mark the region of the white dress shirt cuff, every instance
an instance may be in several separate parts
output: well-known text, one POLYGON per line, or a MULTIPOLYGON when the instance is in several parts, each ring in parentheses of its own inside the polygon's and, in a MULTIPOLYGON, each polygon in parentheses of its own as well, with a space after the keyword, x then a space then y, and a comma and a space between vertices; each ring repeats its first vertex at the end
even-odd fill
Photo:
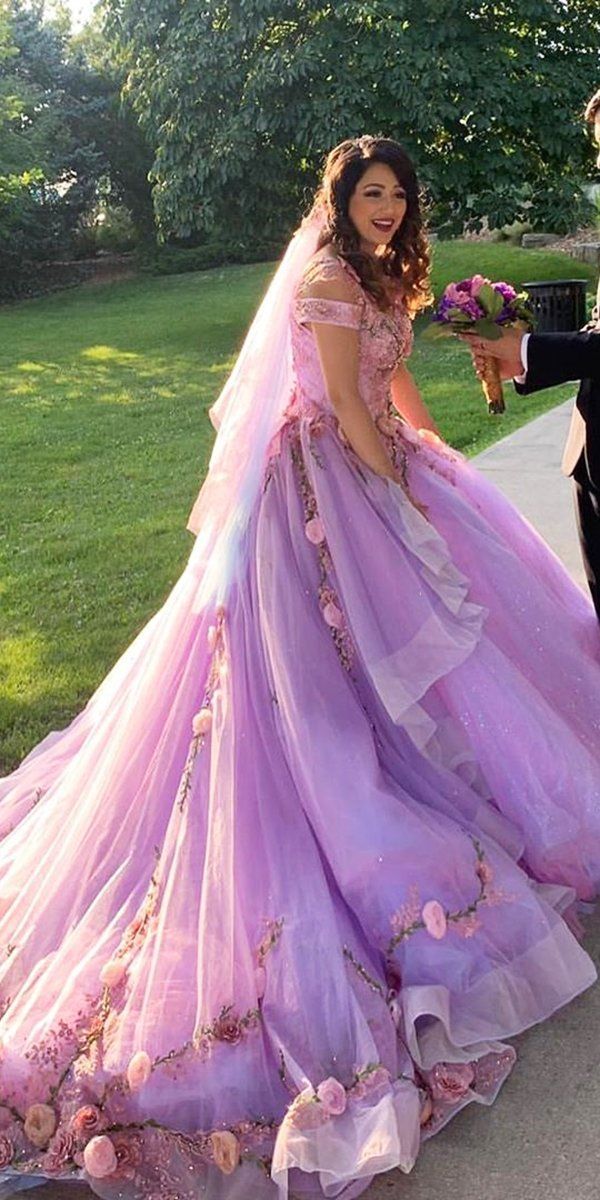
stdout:
POLYGON ((525 333, 521 341, 520 348, 521 359, 523 370, 522 374, 514 377, 514 381, 521 384, 525 384, 528 367, 528 344, 530 333, 525 333))

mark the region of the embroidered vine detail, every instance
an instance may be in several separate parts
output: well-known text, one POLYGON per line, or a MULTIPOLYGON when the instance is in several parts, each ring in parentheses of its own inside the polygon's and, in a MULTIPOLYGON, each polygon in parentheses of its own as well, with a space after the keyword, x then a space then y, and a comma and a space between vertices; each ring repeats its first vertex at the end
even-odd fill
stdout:
POLYGON ((33 809, 40 801, 45 793, 45 789, 39 786, 35 788, 34 797, 31 803, 30 809, 33 809))
POLYGON ((212 654, 211 664, 202 703, 192 722, 192 737, 176 796, 179 812, 183 811, 191 790, 195 762, 211 730, 213 722, 213 712, 212 708, 219 685, 226 673, 224 634, 225 609, 222 605, 217 608, 215 616, 216 624, 209 627, 207 635, 208 644, 212 654))
POLYGON ((351 964, 357 973, 369 987, 383 998, 385 998, 385 990, 382 985, 373 977, 359 960, 355 956, 348 946, 344 944, 343 953, 346 958, 351 964))
MULTIPOLYGON (((391 1088, 392 1076, 382 1062, 374 1062, 354 1071, 347 1086, 331 1075, 315 1088, 311 1085, 295 1095, 282 1119, 263 1116, 192 1134, 174 1130, 151 1118, 138 1122, 117 1119, 104 1110, 104 1101, 74 1105, 72 1096, 62 1112, 46 1104, 31 1104, 24 1117, 9 1108, 14 1121, 4 1124, 0 1133, 0 1169, 16 1168, 20 1174, 80 1175, 82 1167, 91 1179, 132 1180, 149 1200, 192 1200, 195 1193, 184 1191, 170 1179, 168 1163, 171 1147, 189 1166, 190 1172, 201 1165, 213 1166, 228 1176, 243 1162, 252 1163, 268 1175, 277 1132, 285 1121, 308 1133, 345 1112, 351 1104, 374 1098, 391 1088)), ((421 1099, 421 1122, 424 1137, 430 1136, 447 1119, 449 1111, 470 1097, 492 1095, 515 1061, 514 1051, 507 1047, 467 1063, 437 1062, 430 1071, 419 1070, 397 1077, 418 1089, 421 1099)), ((148 1079, 150 1061, 140 1052, 130 1062, 124 1087, 134 1090, 148 1079)))
POLYGON ((147 937, 158 908, 160 897, 159 868, 161 853, 160 847, 154 846, 155 865, 145 897, 136 915, 126 928, 112 958, 105 963, 100 973, 100 979, 105 989, 105 994, 110 998, 125 983, 129 964, 147 937))
POLYGON ((262 494, 265 494, 269 485, 275 474, 275 465, 274 458, 271 458, 268 463, 264 473, 262 484, 262 494))
POLYGON ((393 464, 400 477, 401 485, 406 493, 410 496, 408 477, 408 458, 406 448, 403 441, 402 421, 387 412, 376 415, 375 421, 378 431, 383 436, 389 454, 393 464))
POLYGON ((280 1047, 278 1056, 279 1058, 278 1075, 285 1088, 296 1098, 298 1094, 297 1089, 292 1082, 288 1075, 284 1054, 280 1047))
POLYGON ((493 871, 478 840, 471 836, 476 855, 474 872, 479 886, 477 897, 468 905, 455 911, 446 910, 438 900, 431 900, 422 905, 418 887, 413 884, 409 890, 407 901, 394 912, 390 920, 393 933, 387 947, 387 956, 391 955, 399 943, 421 930, 426 930, 431 937, 440 941, 446 934, 449 926, 454 926, 457 933, 466 938, 473 936, 482 925, 477 911, 484 904, 492 905, 511 898, 492 887, 493 871))
POLYGON ((259 1004, 262 1000, 266 986, 266 978, 265 959, 280 939, 284 924, 284 917, 277 920, 266 919, 264 923, 266 927, 265 933, 255 953, 255 974, 256 992, 259 1004))
POLYGON ((210 1053, 213 1041, 217 1041, 234 1045, 241 1041, 247 1032, 257 1026, 262 1018, 259 1008, 251 1008, 241 1016, 237 1015, 232 1005, 224 1005, 221 1009, 218 1016, 209 1024, 201 1026, 194 1036, 194 1045, 203 1057, 210 1053))
POLYGON ((256 954, 258 965, 263 966, 266 956, 274 947, 280 939, 284 925, 284 918, 280 918, 276 920, 270 919, 265 920, 266 931, 258 947, 256 954))
MULTIPOLYGON (((57 1030, 53 1030, 26 1051, 25 1057, 42 1071, 49 1067, 59 1072, 57 1079, 48 1089, 48 1101, 51 1106, 55 1103, 65 1082, 72 1073, 78 1080, 92 1075, 101 1067, 101 1046, 110 1021, 116 1019, 119 1007, 125 1002, 127 971, 130 962, 146 939, 158 906, 160 895, 158 872, 161 852, 159 847, 154 847, 156 863, 145 898, 135 917, 126 928, 119 944, 111 959, 104 964, 100 973, 102 991, 98 997, 90 998, 89 1008, 80 1010, 73 1024, 60 1020, 57 1030)), ((111 1087, 119 1086, 119 1076, 105 1090, 106 1096, 111 1087)))
POLYGON ((332 559, 328 548, 324 527, 318 512, 317 503, 307 472, 299 439, 298 435, 292 439, 291 456, 298 475, 305 522, 305 536, 317 548, 320 578, 318 589, 319 605, 323 618, 330 630, 339 658, 345 670, 351 671, 355 654, 354 647, 337 593, 330 581, 330 574, 333 568, 332 559))

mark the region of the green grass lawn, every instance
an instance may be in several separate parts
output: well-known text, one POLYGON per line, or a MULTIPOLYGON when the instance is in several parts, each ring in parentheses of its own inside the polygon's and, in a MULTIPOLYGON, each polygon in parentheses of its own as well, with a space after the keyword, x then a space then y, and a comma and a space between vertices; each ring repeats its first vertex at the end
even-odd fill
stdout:
MULTIPOLYGON (((227 372, 272 267, 262 264, 157 279, 145 278, 99 287, 81 287, 0 310, 1 385, 3 460, 0 478, 0 771, 10 769, 49 729, 63 726, 80 709, 113 662, 166 595, 183 567, 192 541, 184 526, 209 456, 213 435, 206 413, 227 372)), ((470 455, 573 392, 572 386, 523 400, 507 389, 509 412, 501 418, 489 418, 465 348, 458 344, 429 345, 419 340, 420 320, 412 369, 448 441, 470 455)), ((446 282, 478 271, 519 284, 524 280, 593 275, 591 269, 557 254, 464 243, 442 243, 436 250, 434 280, 437 291, 446 282)))

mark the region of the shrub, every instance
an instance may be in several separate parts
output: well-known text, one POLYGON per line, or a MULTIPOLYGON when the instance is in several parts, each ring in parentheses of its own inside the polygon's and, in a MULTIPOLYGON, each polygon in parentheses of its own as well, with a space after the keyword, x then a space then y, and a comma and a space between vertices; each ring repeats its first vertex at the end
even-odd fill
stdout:
POLYGON ((279 257, 283 248, 282 243, 265 241, 243 242, 230 239, 215 241, 191 248, 186 248, 175 246, 145 246, 139 249, 138 262, 140 270, 150 274, 165 275, 204 270, 224 265, 243 264, 264 261, 271 261, 279 257))

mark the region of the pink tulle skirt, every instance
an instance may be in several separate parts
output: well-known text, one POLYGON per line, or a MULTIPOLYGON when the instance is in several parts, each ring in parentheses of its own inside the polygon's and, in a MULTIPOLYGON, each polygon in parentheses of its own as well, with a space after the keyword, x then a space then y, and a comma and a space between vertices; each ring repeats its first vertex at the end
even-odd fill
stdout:
POLYGON ((363 467, 327 416, 289 421, 276 443, 245 537, 243 575, 218 611, 200 610, 197 600, 200 567, 194 551, 176 587, 67 730, 49 735, 0 787, 0 913, 1 941, 0 1172, 5 1192, 49 1178, 83 1178, 106 1200, 283 1200, 286 1196, 356 1197, 379 1171, 412 1168, 421 1144, 468 1103, 492 1103, 516 1056, 505 1040, 548 1016, 595 981, 595 968, 572 931, 577 902, 592 900, 600 878, 600 639, 593 609, 534 531, 461 457, 388 419, 384 434, 428 520, 410 503, 403 489, 363 467))

